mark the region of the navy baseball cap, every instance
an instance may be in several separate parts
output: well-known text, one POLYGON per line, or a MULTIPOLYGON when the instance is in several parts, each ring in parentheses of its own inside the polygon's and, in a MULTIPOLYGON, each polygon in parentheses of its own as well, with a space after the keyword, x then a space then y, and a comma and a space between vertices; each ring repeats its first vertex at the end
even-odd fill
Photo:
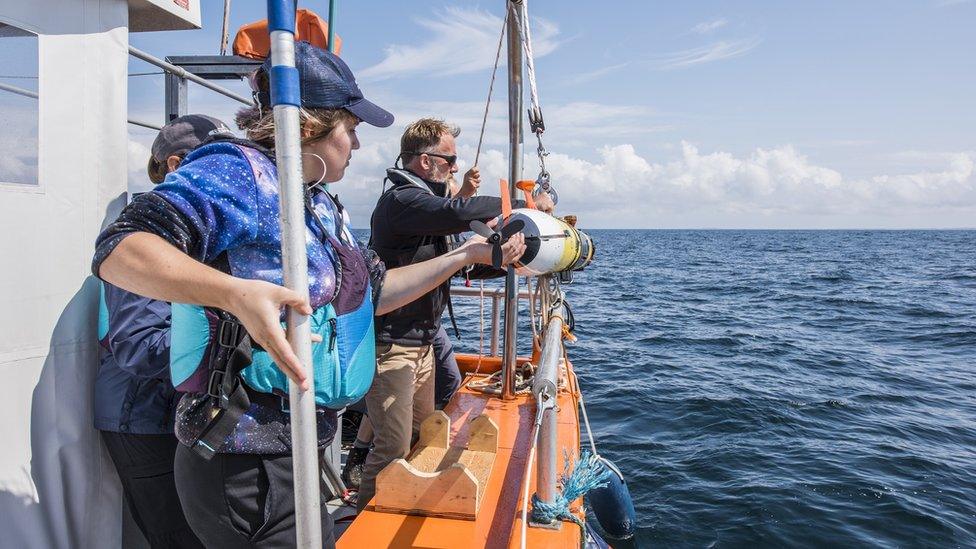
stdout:
MULTIPOLYGON (((306 41, 296 41, 295 46, 295 62, 299 77, 302 107, 315 108, 345 109, 364 122, 377 127, 388 127, 394 122, 394 115, 366 99, 355 81, 355 76, 343 60, 337 56, 306 41)), ((262 106, 270 106, 270 94, 260 90, 257 97, 262 106)), ((259 69, 266 74, 270 71, 271 61, 270 56, 259 69)))

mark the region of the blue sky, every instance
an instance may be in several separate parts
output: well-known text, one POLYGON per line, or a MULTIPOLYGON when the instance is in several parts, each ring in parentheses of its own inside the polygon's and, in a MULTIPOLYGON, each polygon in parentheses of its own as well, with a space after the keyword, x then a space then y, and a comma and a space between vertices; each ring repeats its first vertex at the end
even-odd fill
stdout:
MULTIPOLYGON (((561 195, 560 212, 579 214, 582 226, 616 228, 724 227, 729 228, 976 227, 976 74, 976 1, 930 0, 891 2, 581 2, 530 0, 540 99, 546 116, 550 167, 561 195)), ((365 128, 345 180, 333 188, 349 206, 357 226, 364 226, 380 189, 384 168, 393 163, 402 126, 421 116, 435 115, 462 125, 459 151, 466 166, 472 163, 504 2, 341 2, 337 30, 344 40, 343 57, 358 75, 365 94, 398 116, 393 129, 365 128)), ((213 54, 218 49, 222 1, 203 1, 203 30, 131 34, 131 44, 156 55, 213 54)), ((506 175, 504 80, 502 73, 481 159, 487 193, 497 194, 497 179, 506 175)), ((129 78, 129 114, 149 120, 162 118, 162 77, 134 76, 129 78)), ((142 171, 153 132, 130 128, 131 183, 136 189, 146 185, 142 171)), ((213 113, 229 121, 237 105, 191 85, 191 111, 213 113)), ((263 17, 263 2, 233 2, 232 28, 263 17)), ((299 2, 302 6, 326 15, 327 1, 299 2)), ((153 68, 134 60, 129 72, 148 72, 153 68)), ((535 176, 536 161, 526 156, 526 175, 535 176)), ((228 87, 244 92, 244 84, 229 82, 228 87)))

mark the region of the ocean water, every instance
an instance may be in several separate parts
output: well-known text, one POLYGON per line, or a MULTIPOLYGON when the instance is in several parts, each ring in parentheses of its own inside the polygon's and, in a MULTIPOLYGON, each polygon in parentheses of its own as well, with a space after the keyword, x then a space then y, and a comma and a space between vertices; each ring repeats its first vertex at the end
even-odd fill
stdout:
MULTIPOLYGON (((599 449, 624 471, 636 503, 641 547, 690 547, 975 547, 976 539, 976 231, 593 231, 598 261, 566 289, 576 317, 579 342, 569 351, 579 374, 599 449)), ((465 336, 458 348, 477 349, 478 305, 456 301, 465 336)))

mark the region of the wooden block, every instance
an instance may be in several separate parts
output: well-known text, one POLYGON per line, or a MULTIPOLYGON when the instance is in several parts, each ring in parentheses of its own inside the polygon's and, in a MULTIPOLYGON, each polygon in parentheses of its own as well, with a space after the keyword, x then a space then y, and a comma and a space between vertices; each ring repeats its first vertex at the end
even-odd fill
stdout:
POLYGON ((474 520, 493 468, 498 446, 498 427, 489 417, 481 415, 469 424, 469 439, 467 447, 449 446, 450 418, 441 410, 427 417, 421 425, 419 441, 407 460, 397 459, 381 471, 377 478, 377 488, 374 503, 376 510, 474 520))
POLYGON ((470 450, 496 453, 498 444, 498 428, 494 421, 486 415, 481 415, 471 421, 470 437, 467 448, 470 450))
POLYGON ((439 410, 433 413, 422 422, 420 429, 418 447, 427 447, 448 448, 449 444, 450 424, 450 418, 443 411, 439 410))
POLYGON ((399 458, 382 470, 377 479, 377 486, 383 486, 383 490, 378 490, 373 501, 377 510, 474 520, 476 515, 480 498, 478 481, 464 466, 456 463, 446 469, 433 473, 418 470, 405 460, 399 458))

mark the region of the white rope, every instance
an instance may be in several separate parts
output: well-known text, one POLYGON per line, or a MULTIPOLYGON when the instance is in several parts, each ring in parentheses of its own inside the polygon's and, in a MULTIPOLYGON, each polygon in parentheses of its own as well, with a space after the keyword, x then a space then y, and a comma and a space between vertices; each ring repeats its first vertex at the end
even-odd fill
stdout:
POLYGON ((506 15, 503 21, 501 32, 499 38, 493 70, 491 76, 487 99, 483 117, 483 121, 481 127, 474 165, 477 166, 480 156, 491 100, 495 80, 497 71, 500 61, 500 55, 501 51, 509 14, 506 11, 506 15))
POLYGON ((484 355, 485 323, 484 320, 485 298, 484 293, 484 279, 479 279, 479 284, 480 288, 479 295, 479 314, 480 328, 479 349, 477 366, 474 375, 478 375, 482 364, 482 359, 484 355))
POLYGON ((533 338, 533 344, 539 340, 536 323, 537 316, 536 313, 535 301, 536 297, 533 291, 530 277, 526 276, 525 279, 529 299, 530 321, 533 338))
POLYGON ((587 412, 585 407, 585 403, 582 391, 580 388, 578 376, 575 371, 573 371, 574 381, 575 384, 580 396, 579 402, 584 421, 585 426, 591 447, 593 456, 595 457, 599 457, 590 425, 587 412))
MULTIPOLYGON (((478 165, 483 142, 484 135, 493 92, 493 88, 500 60, 500 55, 508 19, 508 14, 506 11, 506 15, 502 23, 493 69, 491 75, 482 124, 480 130, 474 166, 478 165)), ((474 375, 478 375, 481 367, 484 354, 485 324, 484 319, 485 300, 484 291, 484 281, 482 278, 479 282, 480 291, 479 294, 479 314, 480 328, 478 362, 474 375)))
POLYGON ((537 408, 537 415, 532 438, 532 444, 523 480, 523 498, 521 513, 521 531, 520 536, 522 549, 526 549, 527 526, 528 522, 527 518, 527 514, 529 499, 529 486, 530 476, 535 457, 542 420, 543 410, 541 404, 537 408))
POLYGON ((522 4, 521 15, 519 22, 521 30, 523 47, 526 57, 526 68, 530 89, 530 97, 533 108, 536 112, 541 112, 535 75, 534 60, 529 24, 528 13, 528 0, 523 0, 522 4))

